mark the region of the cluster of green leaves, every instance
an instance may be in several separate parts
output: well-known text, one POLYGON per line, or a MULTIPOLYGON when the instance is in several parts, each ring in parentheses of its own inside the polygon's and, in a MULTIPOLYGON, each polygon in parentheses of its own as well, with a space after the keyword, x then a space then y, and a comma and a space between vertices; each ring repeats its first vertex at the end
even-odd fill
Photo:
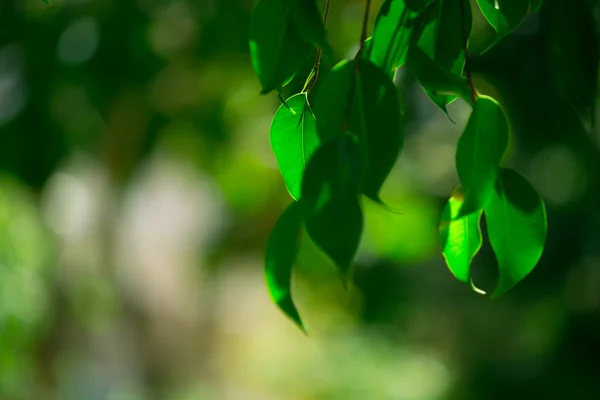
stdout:
MULTIPOLYGON (((270 142, 284 181, 293 201, 278 220, 271 234, 266 251, 266 275, 269 292, 277 305, 303 329, 303 324, 292 299, 291 281, 301 230, 305 229, 309 237, 338 267, 345 286, 350 278, 351 266, 360 242, 363 228, 362 199, 366 197, 382 205, 379 192, 400 154, 403 142, 403 124, 400 100, 393 78, 397 69, 404 67, 417 79, 433 102, 445 112, 448 104, 460 97, 474 108, 457 146, 456 165, 460 181, 441 214, 439 231, 443 254, 452 273, 460 280, 477 290, 470 279, 470 266, 482 243, 481 216, 485 215, 490 243, 497 257, 500 275, 493 297, 503 294, 526 276, 537 264, 544 248, 547 227, 544 203, 535 190, 521 174, 500 165, 509 142, 509 123, 503 109, 494 99, 477 93, 469 77, 467 46, 472 24, 472 12, 469 0, 386 0, 379 10, 372 35, 364 41, 354 59, 341 61, 324 76, 314 95, 309 92, 319 66, 320 55, 302 91, 286 99, 274 116, 270 132, 270 142)), ((325 57, 332 58, 325 25, 315 0, 260 0, 255 6, 251 23, 250 46, 253 66, 265 93, 281 89, 299 73, 316 47, 325 57)), ((541 0, 476 0, 479 8, 497 34, 492 46, 517 27, 529 12, 539 9, 541 0)))

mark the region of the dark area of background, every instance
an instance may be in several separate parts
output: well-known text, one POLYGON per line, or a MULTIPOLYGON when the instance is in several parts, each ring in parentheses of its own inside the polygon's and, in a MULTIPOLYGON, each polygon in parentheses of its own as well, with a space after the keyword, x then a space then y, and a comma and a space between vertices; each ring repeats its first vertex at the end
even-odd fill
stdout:
MULTIPOLYGON (((345 293, 334 269, 308 241, 304 241, 293 288, 310 336, 306 337, 271 304, 264 285, 262 259, 268 233, 289 200, 269 146, 269 123, 278 103, 276 96, 259 96, 259 84, 250 67, 247 39, 252 0, 55 0, 51 6, 39 0, 0 0, 0 399, 109 399, 328 400, 399 399, 403 400, 540 398, 549 399, 597 399, 600 393, 600 131, 581 116, 558 93, 560 87, 595 89, 584 74, 561 74, 562 60, 572 60, 575 70, 598 52, 597 42, 582 20, 599 16, 567 11, 583 1, 550 0, 493 51, 471 59, 477 88, 499 99, 508 112, 513 128, 509 163, 529 178, 545 199, 548 208, 549 234, 546 251, 536 270, 505 297, 493 301, 472 292, 453 278, 439 253, 436 225, 442 206, 455 183, 454 150, 470 109, 459 101, 449 107, 453 123, 433 105, 411 78, 400 73, 406 120, 405 147, 396 168, 385 187, 382 197, 405 213, 392 215, 365 200, 367 224, 352 288, 345 293)), ((333 0, 329 30, 338 60, 353 55, 359 36, 363 2, 333 0)), ((494 257, 486 243, 475 264, 478 285, 492 290, 496 275, 494 257)), ((493 38, 493 30, 476 13, 471 47, 475 51, 493 38)))

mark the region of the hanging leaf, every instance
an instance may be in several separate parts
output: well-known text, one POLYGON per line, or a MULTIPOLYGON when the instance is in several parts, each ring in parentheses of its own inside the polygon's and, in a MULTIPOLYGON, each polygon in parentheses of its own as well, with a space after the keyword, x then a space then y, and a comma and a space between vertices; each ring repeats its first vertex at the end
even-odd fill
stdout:
POLYGON ((291 2, 291 9, 290 13, 295 27, 303 39, 315 47, 321 48, 326 59, 332 60, 332 49, 327 38, 327 32, 323 22, 323 17, 322 17, 315 0, 287 0, 291 2))
POLYGON ((350 268, 359 245, 363 227, 363 214, 359 199, 360 185, 363 179, 361 154, 357 145, 347 134, 332 139, 322 145, 314 154, 307 166, 303 180, 301 201, 306 209, 307 215, 305 224, 307 232, 313 241, 336 265, 341 273, 342 281, 346 287, 350 277, 350 268))
POLYGON ((592 9, 588 0, 571 0, 567 1, 548 1, 544 7, 543 13, 544 19, 547 24, 547 46, 546 50, 548 55, 547 64, 550 68, 553 85, 581 117, 587 121, 593 121, 595 97, 597 90, 600 53, 598 35, 592 9))
POLYGON ((530 5, 531 11, 536 12, 538 12, 543 4, 543 0, 531 0, 530 3, 530 5))
POLYGON ((426 90, 435 95, 444 95, 448 96, 455 95, 465 100, 468 104, 472 104, 471 92, 467 80, 454 74, 448 69, 443 67, 427 56, 420 47, 414 45, 409 48, 409 53, 407 57, 407 68, 410 74, 414 76, 426 90))
POLYGON ((311 52, 312 46, 302 38, 292 22, 290 13, 291 3, 286 0, 260 0, 254 7, 251 18, 250 29, 250 49, 252 65, 262 86, 262 94, 268 93, 282 86, 291 79, 309 56, 311 52))
POLYGON ((400 113, 400 108, 396 88, 390 78, 379 68, 368 60, 361 59, 354 62, 358 62, 358 68, 356 97, 352 111, 354 118, 351 119, 349 128, 358 135, 366 147, 367 155, 367 172, 362 193, 376 202, 381 202, 379 195, 382 186, 396 162, 403 143, 403 136, 400 113))
POLYGON ((494 194, 498 166, 508 146, 509 130, 507 119, 500 105, 493 99, 486 96, 480 96, 476 102, 466 127, 458 143, 456 154, 456 167, 465 195, 465 200, 459 215, 464 216, 483 208, 494 194))
POLYGON ((367 57, 376 65, 382 68, 388 76, 393 76, 395 69, 403 65, 411 36, 412 28, 410 22, 417 14, 409 9, 405 5, 405 0, 386 0, 381 7, 375 23, 373 34, 370 45, 366 52, 367 57))
MULTIPOLYGON (((439 0, 432 11, 434 16, 426 26, 418 39, 417 44, 424 52, 430 58, 441 67, 458 77, 462 77, 465 60, 465 38, 469 37, 472 25, 472 14, 469 2, 467 0, 461 8, 460 2, 464 0, 439 0), (461 16, 461 9, 464 9, 464 16, 461 16)), ((426 89, 425 91, 435 104, 447 114, 446 106, 456 99, 456 95, 435 95, 426 89)))
POLYGON ((491 48, 501 40, 505 36, 514 30, 525 18, 529 10, 529 2, 526 0, 477 0, 480 9, 485 18, 495 30, 497 34, 496 38, 493 43, 489 45, 487 49, 491 48))
POLYGON ((296 307, 292 299, 291 290, 292 269, 298 252, 300 239, 300 232, 304 216, 300 203, 293 202, 282 214, 277 222, 270 235, 266 249, 265 269, 265 273, 268 291, 273 300, 285 314, 295 322, 302 330, 306 332, 296 307))
POLYGON ((525 178, 515 171, 510 169, 501 169, 498 178, 494 195, 484 209, 489 239, 498 261, 499 281, 492 297, 496 298, 505 293, 528 275, 537 264, 543 252, 547 233, 547 223, 545 206, 537 192, 525 178))
POLYGON ((471 262, 474 257, 480 250, 482 243, 482 235, 480 225, 482 210, 476 212, 463 217, 459 217, 459 211, 463 203, 464 199, 459 189, 456 189, 452 196, 448 201, 442 213, 440 221, 439 230, 442 253, 450 270, 456 278, 464 283, 472 286, 474 290, 482 294, 486 293, 475 288, 472 282, 470 274, 470 268, 471 262))
POLYGON ((345 62, 335 67, 324 81, 315 100, 315 110, 320 136, 324 138, 331 137, 340 132, 346 121, 346 127, 358 136, 366 172, 363 193, 373 200, 381 203, 379 192, 385 180, 396 162, 402 146, 403 140, 399 103, 396 88, 390 78, 379 68, 367 59, 361 59, 345 62))
POLYGON ((309 104, 305 93, 300 93, 287 99, 288 107, 280 106, 275 115, 270 130, 270 142, 287 189, 294 200, 298 200, 300 196, 303 172, 308 161, 320 143, 316 127, 316 121, 309 104))

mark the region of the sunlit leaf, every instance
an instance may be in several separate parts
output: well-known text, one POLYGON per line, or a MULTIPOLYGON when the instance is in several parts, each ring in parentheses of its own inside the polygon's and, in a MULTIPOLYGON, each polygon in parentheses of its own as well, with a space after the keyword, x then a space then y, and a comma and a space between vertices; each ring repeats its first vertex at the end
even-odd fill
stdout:
POLYGON ((500 39, 514 30, 525 18, 529 10, 529 2, 526 0, 476 0, 484 16, 497 33, 496 39, 488 48, 497 43, 500 39))
POLYGON ((454 74, 454 73, 433 60, 418 46, 412 45, 409 50, 407 58, 407 70, 420 82, 424 89, 435 95, 455 95, 461 98, 470 104, 472 103, 471 92, 467 80, 454 74))
POLYGON ((450 270, 456 278, 466 284, 472 285, 470 274, 470 269, 471 261, 481 248, 482 242, 482 235, 480 225, 482 210, 476 212, 459 218, 459 212, 463 203, 463 199, 460 193, 455 193, 448 201, 444 208, 440 220, 439 230, 442 253, 450 270))
POLYGON ((403 65, 411 36, 412 28, 410 22, 417 14, 406 7, 404 0, 386 0, 381 7, 378 15, 376 21, 371 42, 366 55, 372 62, 383 69, 387 74, 391 75, 395 69, 403 65))
POLYGON ((485 96, 480 96, 476 102, 466 127, 458 143, 456 154, 456 167, 465 195, 465 200, 460 212, 461 216, 474 212, 485 206, 494 193, 498 166, 502 157, 508 146, 509 132, 509 126, 505 115, 499 104, 492 98, 485 96))
POLYGON ((303 172, 307 162, 320 143, 316 127, 316 122, 305 93, 300 93, 287 99, 288 108, 283 105, 279 107, 274 117, 270 131, 270 142, 283 178, 290 195, 296 200, 300 198, 303 172))
POLYGON ((292 298, 291 289, 292 270, 299 247, 300 239, 300 232, 302 225, 304 216, 301 205, 298 203, 294 202, 282 213, 277 222, 270 235, 266 249, 265 269, 265 273, 268 291, 273 300, 286 315, 290 318, 304 331, 305 330, 299 314, 292 298))
POLYGON ((350 268, 359 245, 363 228, 363 215, 359 197, 360 191, 360 183, 363 179, 362 158, 358 146, 350 136, 346 135, 334 138, 323 144, 314 154, 307 166, 303 180, 301 201, 306 209, 307 217, 305 224, 307 232, 313 241, 337 266, 341 274, 343 284, 347 285, 350 275, 350 268))
POLYGON ((502 295, 527 276, 537 264, 543 252, 547 233, 547 221, 544 203, 536 191, 526 179, 514 170, 501 168, 494 194, 484 209, 489 239, 498 261, 499 281, 492 297, 497 297, 502 295))
POLYGON ((302 38, 307 42, 322 49, 325 56, 330 59, 332 58, 332 49, 328 41, 327 32, 324 25, 323 20, 315 0, 287 0, 291 2, 291 10, 290 14, 296 28, 302 38))
POLYGON ((283 86, 285 82, 290 80, 311 53, 312 46, 301 37, 291 20, 291 3, 286 0, 260 0, 253 8, 250 27, 250 49, 252 65, 262 85, 262 93, 267 93, 279 87, 283 86))

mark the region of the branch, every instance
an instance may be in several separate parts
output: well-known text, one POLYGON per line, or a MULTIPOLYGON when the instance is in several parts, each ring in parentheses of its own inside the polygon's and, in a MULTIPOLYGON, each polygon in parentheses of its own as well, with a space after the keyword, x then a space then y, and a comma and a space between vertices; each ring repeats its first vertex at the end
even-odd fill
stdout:
POLYGON ((464 67, 468 85, 470 89, 471 94, 471 98, 474 105, 478 97, 477 91, 473 83, 471 70, 470 67, 470 61, 468 49, 468 39, 469 39, 466 27, 465 14, 465 1, 469 0, 460 0, 460 7, 461 21, 463 41, 463 48, 465 56, 465 67, 464 67))
MULTIPOLYGON (((305 86, 302 91, 308 95, 314 86, 318 77, 319 70, 322 56, 322 49, 319 47, 316 57, 314 65, 310 75, 310 79, 305 86)), ((326 28, 329 14, 330 4, 331 0, 327 0, 326 2, 323 20, 324 27, 326 28)))

